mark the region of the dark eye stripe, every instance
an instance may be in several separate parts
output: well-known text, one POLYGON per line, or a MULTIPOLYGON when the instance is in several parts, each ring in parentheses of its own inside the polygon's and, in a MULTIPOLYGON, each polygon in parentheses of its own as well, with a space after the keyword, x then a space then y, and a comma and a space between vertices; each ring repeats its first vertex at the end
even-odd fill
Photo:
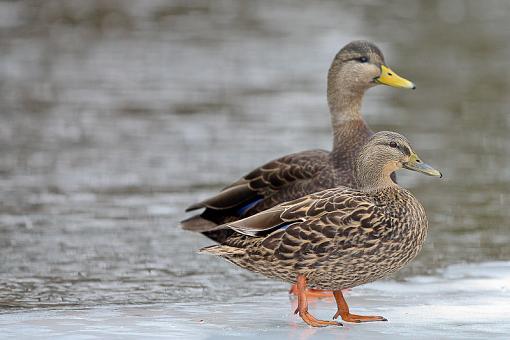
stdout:
POLYGON ((369 61, 368 57, 364 56, 360 56, 362 57, 356 57, 350 58, 345 60, 344 62, 355 61, 363 63, 365 63, 369 61))
POLYGON ((406 146, 403 146, 400 148, 403 153, 408 156, 412 155, 411 154, 411 153, 410 149, 406 146))
POLYGON ((403 153, 408 156, 412 155, 410 150, 407 146, 396 143, 398 142, 392 141, 389 144, 389 146, 393 148, 397 148, 403 153))

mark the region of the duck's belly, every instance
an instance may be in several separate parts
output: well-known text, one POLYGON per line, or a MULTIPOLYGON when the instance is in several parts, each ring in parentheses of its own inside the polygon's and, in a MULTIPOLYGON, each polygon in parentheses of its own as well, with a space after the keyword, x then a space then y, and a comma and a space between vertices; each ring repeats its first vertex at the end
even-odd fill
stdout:
POLYGON ((306 275, 309 287, 313 288, 329 290, 340 290, 354 287, 381 279, 401 269, 408 261, 404 263, 384 264, 386 263, 373 263, 366 261, 361 265, 357 265, 352 263, 346 264, 337 264, 333 267, 323 268, 312 271, 306 275))
POLYGON ((307 277, 308 286, 312 288, 331 290, 350 288, 377 280, 389 275, 399 270, 416 257, 422 246, 422 242, 402 242, 399 247, 395 248, 395 243, 383 244, 377 251, 352 254, 331 254, 324 258, 318 258, 314 261, 301 262, 290 260, 288 262, 279 260, 269 260, 263 257, 245 257, 229 258, 230 261, 244 268, 261 274, 270 278, 277 279, 292 283, 296 282, 297 276, 301 274, 307 277))
POLYGON ((376 252, 362 252, 355 255, 357 256, 331 256, 329 261, 324 261, 325 264, 316 263, 310 267, 310 272, 306 274, 309 287, 331 290, 336 290, 350 288, 377 280, 387 276, 401 269, 407 264, 414 259, 421 249, 423 243, 403 242, 396 246, 396 244, 391 242, 383 242, 382 246, 376 252))

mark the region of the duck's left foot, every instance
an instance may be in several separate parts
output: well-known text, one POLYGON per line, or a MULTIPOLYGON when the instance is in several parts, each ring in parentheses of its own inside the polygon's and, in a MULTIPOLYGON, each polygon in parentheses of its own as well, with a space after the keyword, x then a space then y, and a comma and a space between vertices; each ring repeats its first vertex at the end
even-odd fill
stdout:
POLYGON ((317 319, 313 316, 306 310, 302 311, 297 310, 296 312, 297 312, 304 322, 313 327, 323 327, 332 325, 335 326, 343 326, 340 322, 332 321, 321 320, 317 319))
POLYGON ((308 312, 308 305, 306 291, 306 277, 302 275, 298 275, 297 280, 297 285, 298 306, 294 313, 297 314, 302 318, 304 322, 313 327, 323 327, 332 325, 337 326, 342 326, 342 324, 338 322, 334 321, 329 321, 316 319, 315 317, 308 312))
POLYGON ((338 309, 336 313, 333 317, 333 319, 337 319, 340 315, 343 321, 357 323, 365 322, 382 321, 387 321, 387 319, 381 316, 365 316, 353 314, 349 313, 349 308, 344 298, 341 290, 332 292, 337 303, 337 307, 338 309))

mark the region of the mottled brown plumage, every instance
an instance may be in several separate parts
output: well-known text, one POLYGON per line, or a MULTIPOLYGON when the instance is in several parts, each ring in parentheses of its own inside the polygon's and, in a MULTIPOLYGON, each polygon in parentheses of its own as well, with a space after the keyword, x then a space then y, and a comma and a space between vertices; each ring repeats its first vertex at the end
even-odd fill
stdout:
POLYGON ((434 176, 441 176, 438 171, 423 163, 413 151, 407 140, 401 135, 391 132, 380 132, 372 136, 359 152, 354 173, 359 189, 339 187, 314 193, 295 200, 277 205, 267 210, 238 221, 217 227, 217 229, 230 229, 233 234, 220 245, 204 248, 202 252, 218 255, 241 267, 268 277, 294 283, 302 276, 310 287, 338 291, 374 281, 397 271, 414 258, 420 250, 427 234, 428 223, 422 204, 408 191, 400 187, 390 179, 390 174, 402 167, 434 176))
POLYGON ((272 161, 256 169, 236 182, 222 190, 219 194, 189 207, 187 211, 204 208, 204 212, 181 222, 181 226, 185 229, 200 232, 220 243, 230 236, 231 232, 227 230, 211 231, 217 225, 235 221, 241 218, 255 214, 283 202, 298 198, 304 195, 341 185, 356 187, 353 174, 354 161, 360 148, 372 134, 360 113, 361 101, 366 90, 380 83, 392 86, 412 88, 413 84, 400 78, 395 74, 389 73, 391 78, 385 79, 384 58, 380 50, 373 44, 365 41, 354 41, 342 48, 334 59, 328 73, 328 84, 327 95, 334 135, 333 148, 331 152, 323 150, 310 150, 292 154, 272 161))
MULTIPOLYGON (((246 269, 271 277, 294 283, 298 273, 306 276, 310 287, 319 289, 336 290, 354 287, 383 277, 396 271, 416 256, 426 236, 427 221, 422 207, 407 190, 393 186, 372 192, 363 192, 355 189, 343 188, 330 189, 306 196, 300 199, 279 205, 264 212, 228 225, 232 229, 243 234, 249 234, 253 232, 253 236, 239 235, 230 237, 226 245, 235 248, 235 256, 229 256, 233 248, 228 249, 223 257, 246 269), (277 229, 264 237, 257 237, 255 231, 260 227, 277 229), (292 223, 284 230, 279 230, 278 225, 292 223), (260 225, 259 218, 264 220, 260 225)), ((217 246, 216 251, 223 251, 222 246, 217 246)))

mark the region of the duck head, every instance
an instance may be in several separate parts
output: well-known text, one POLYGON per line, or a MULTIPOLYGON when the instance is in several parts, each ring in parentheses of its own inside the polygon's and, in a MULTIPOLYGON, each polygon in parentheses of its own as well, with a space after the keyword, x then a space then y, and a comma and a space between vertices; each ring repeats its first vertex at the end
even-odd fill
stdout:
POLYGON ((390 178, 391 173, 403 168, 436 177, 442 177, 442 173, 431 166, 423 162, 417 154, 412 148, 408 140, 403 136, 395 132, 382 131, 373 135, 365 145, 361 149, 358 158, 356 172, 356 179, 360 188, 370 189, 374 189, 396 185, 390 178))
POLYGON ((380 49, 372 43, 367 41, 353 41, 342 48, 335 57, 328 72, 328 102, 332 113, 336 113, 345 112, 346 114, 353 113, 360 108, 362 96, 366 90, 377 85, 382 84, 398 88, 411 89, 417 88, 414 83, 400 76, 388 67, 385 62, 384 57, 380 49))

